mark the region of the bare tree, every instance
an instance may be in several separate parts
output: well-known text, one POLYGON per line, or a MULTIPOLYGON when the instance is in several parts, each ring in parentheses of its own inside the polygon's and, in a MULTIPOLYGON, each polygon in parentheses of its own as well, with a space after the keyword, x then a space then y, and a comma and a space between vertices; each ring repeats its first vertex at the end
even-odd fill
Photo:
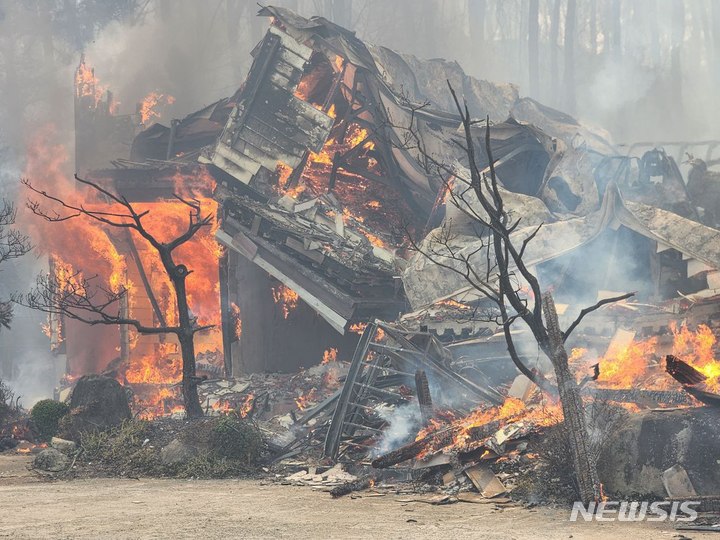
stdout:
POLYGON ((22 181, 25 186, 46 201, 58 206, 61 213, 47 210, 41 206, 40 201, 28 200, 28 208, 35 214, 50 222, 61 222, 71 219, 86 218, 109 227, 133 232, 146 240, 157 253, 175 292, 178 325, 174 326, 159 326, 147 325, 136 319, 130 318, 122 307, 127 291, 123 286, 116 291, 104 287, 95 276, 85 277, 80 270, 61 278, 52 274, 38 276, 35 289, 24 295, 18 295, 14 300, 20 304, 51 314, 58 314, 91 325, 128 325, 133 327, 141 334, 173 334, 178 338, 183 362, 182 391, 187 417, 198 417, 203 415, 198 396, 194 344, 194 335, 213 326, 198 326, 197 319, 191 316, 187 298, 186 280, 192 270, 174 260, 174 250, 191 240, 201 229, 210 225, 213 218, 209 215, 203 217, 200 204, 197 200, 188 200, 176 195, 174 196, 189 208, 188 226, 182 234, 167 242, 160 242, 143 224, 143 218, 149 214, 149 210, 138 212, 127 199, 93 182, 75 176, 77 181, 95 191, 113 204, 111 208, 91 209, 81 204, 72 204, 35 187, 26 178, 22 181))
POLYGON ((490 120, 486 117, 484 148, 489 165, 481 170, 476 153, 475 128, 478 122, 471 119, 467 104, 461 104, 454 90, 449 87, 461 120, 464 141, 458 143, 467 157, 470 177, 464 179, 455 166, 448 165, 425 151, 411 123, 403 144, 411 146, 422 155, 425 168, 445 184, 449 202, 473 223, 475 241, 471 246, 465 241, 460 248, 452 221, 447 219, 440 228, 419 243, 409 235, 412 248, 443 269, 458 274, 473 289, 489 302, 490 308, 474 311, 477 319, 496 323, 503 330, 509 355, 518 369, 544 390, 559 395, 568 432, 579 495, 583 501, 599 500, 601 493, 594 457, 589 448, 587 425, 578 386, 568 366, 568 357, 564 343, 586 315, 606 304, 630 298, 634 292, 603 300, 581 311, 576 319, 564 332, 560 328, 553 300, 549 292, 542 292, 537 278, 527 267, 523 258, 527 247, 541 229, 542 223, 519 237, 522 217, 513 216, 505 205, 502 188, 497 179, 490 141, 490 120), (517 321, 522 321, 530 330, 536 343, 553 365, 557 386, 524 364, 517 351, 511 329, 517 321), (530 295, 522 291, 529 289, 530 295))
MULTIPOLYGON (((0 206, 0 264, 7 261, 20 257, 28 252, 32 247, 28 237, 16 229, 12 228, 16 218, 16 210, 12 202, 3 200, 0 206)), ((9 330, 13 315, 12 304, 10 301, 0 301, 0 326, 9 330)))

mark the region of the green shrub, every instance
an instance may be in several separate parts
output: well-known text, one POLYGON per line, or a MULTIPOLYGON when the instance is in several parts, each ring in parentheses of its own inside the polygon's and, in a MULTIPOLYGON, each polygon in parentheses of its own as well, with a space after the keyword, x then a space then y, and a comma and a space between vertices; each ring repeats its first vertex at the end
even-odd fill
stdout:
POLYGON ((49 399, 38 401, 31 410, 31 418, 39 438, 44 441, 48 441, 58 433, 60 419, 69 412, 69 408, 67 404, 49 399))
POLYGON ((219 456, 237 461, 246 464, 254 463, 259 459, 263 446, 262 436, 256 426, 232 416, 226 416, 219 419, 212 429, 210 440, 213 451, 219 456))
POLYGON ((83 461, 95 463, 96 469, 110 474, 123 476, 131 474, 144 475, 157 475, 161 469, 158 451, 150 445, 144 446, 144 440, 153 437, 151 423, 143 420, 126 420, 122 425, 110 430, 84 433, 80 435, 83 461))
POLYGON ((237 460, 220 457, 213 453, 204 452, 183 463, 180 463, 166 468, 166 472, 174 476, 181 478, 201 478, 208 479, 236 477, 246 476, 252 472, 251 468, 237 460))
POLYGON ((13 393, 8 386, 7 387, 1 379, 0 382, 0 426, 9 420, 13 410, 13 401, 14 397, 13 393))

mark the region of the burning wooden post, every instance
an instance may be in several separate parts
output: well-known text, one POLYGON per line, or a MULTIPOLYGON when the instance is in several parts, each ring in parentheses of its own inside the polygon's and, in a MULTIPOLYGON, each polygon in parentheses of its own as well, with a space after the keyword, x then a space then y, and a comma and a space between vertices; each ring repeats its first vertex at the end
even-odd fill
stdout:
POLYGON ((432 399, 430 393, 428 378, 424 370, 418 369, 415 374, 416 393, 420 410, 423 426, 427 426, 433 415, 433 410, 432 399))

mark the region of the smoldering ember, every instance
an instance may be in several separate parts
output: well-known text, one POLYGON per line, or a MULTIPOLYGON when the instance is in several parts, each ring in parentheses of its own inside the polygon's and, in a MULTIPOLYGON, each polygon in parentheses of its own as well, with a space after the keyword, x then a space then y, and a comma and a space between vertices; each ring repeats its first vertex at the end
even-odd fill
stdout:
POLYGON ((553 2, 288 0, 275 7, 242 2, 82 2, 2 4, 2 163, 0 347, 0 533, 15 538, 317 537, 522 538, 701 538, 720 529, 720 119, 712 96, 720 80, 720 2, 700 1, 557 0, 553 2))

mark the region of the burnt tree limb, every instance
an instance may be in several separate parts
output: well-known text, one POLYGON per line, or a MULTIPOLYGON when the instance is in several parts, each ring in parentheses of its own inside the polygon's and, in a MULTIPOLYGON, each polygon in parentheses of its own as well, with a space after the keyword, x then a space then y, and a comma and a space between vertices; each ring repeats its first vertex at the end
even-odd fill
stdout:
POLYGON ((428 378, 424 370, 418 369, 415 374, 415 378, 416 392, 422 420, 423 426, 427 426, 433 415, 433 406, 429 386, 428 378))

